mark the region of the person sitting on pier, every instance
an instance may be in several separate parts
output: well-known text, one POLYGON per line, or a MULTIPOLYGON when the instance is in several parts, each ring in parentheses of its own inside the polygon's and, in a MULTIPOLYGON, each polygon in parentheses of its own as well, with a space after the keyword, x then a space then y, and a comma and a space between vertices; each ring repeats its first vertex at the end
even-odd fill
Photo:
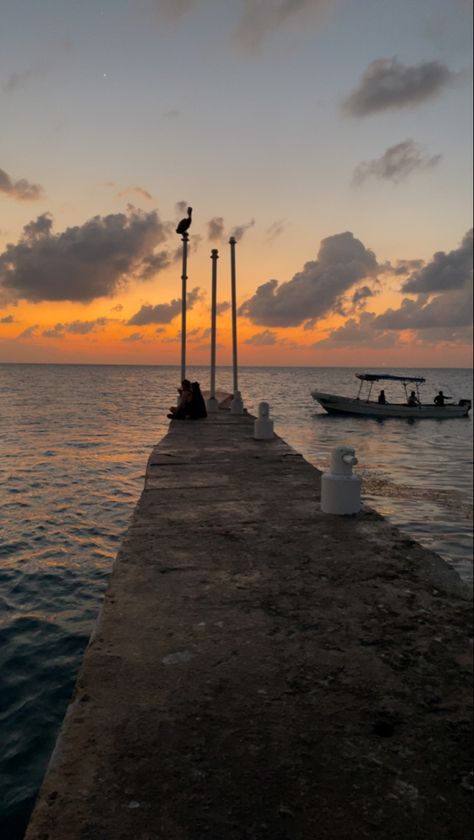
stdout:
POLYGON ((178 405, 170 408, 170 413, 166 416, 170 419, 185 419, 189 414, 189 405, 192 399, 191 382, 184 378, 181 384, 181 388, 178 388, 179 396, 178 405))
POLYGON ((189 415, 192 419, 199 419, 207 417, 207 411, 204 399, 201 391, 199 382, 193 382, 191 385, 191 399, 188 405, 189 415))
POLYGON ((434 404, 437 406, 445 406, 445 401, 446 399, 444 394, 442 390, 440 390, 434 399, 434 404))
POLYGON ((387 402, 385 395, 385 391, 382 389, 378 397, 378 404, 385 405, 387 402))
POLYGON ((411 391, 410 395, 407 402, 408 406, 415 407, 420 406, 420 402, 415 392, 416 391, 411 391))

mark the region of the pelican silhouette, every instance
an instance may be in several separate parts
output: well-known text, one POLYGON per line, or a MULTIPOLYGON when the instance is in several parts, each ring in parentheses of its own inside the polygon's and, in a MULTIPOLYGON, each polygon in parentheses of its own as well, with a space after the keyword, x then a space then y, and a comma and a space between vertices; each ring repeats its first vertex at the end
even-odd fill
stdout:
POLYGON ((188 217, 182 219, 179 223, 176 229, 176 233, 180 234, 184 234, 189 228, 192 222, 192 206, 187 208, 188 217))

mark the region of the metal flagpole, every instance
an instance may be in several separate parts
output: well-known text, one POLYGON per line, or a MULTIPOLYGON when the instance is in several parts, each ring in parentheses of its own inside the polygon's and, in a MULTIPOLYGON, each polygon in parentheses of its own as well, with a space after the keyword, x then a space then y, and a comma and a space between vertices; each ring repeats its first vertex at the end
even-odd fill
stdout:
POLYGON ((187 255, 188 241, 189 237, 187 231, 182 234, 183 249, 182 260, 182 296, 181 319, 181 381, 185 380, 186 374, 186 321, 187 299, 187 255))
POLYGON ((212 292, 211 315, 211 356, 210 379, 210 397, 207 403, 207 409, 210 414, 218 411, 218 402, 215 395, 216 363, 216 331, 217 309, 217 271, 218 249, 213 249, 211 253, 212 267, 212 292))
POLYGON ((236 239, 232 236, 229 241, 231 258, 231 289, 232 311, 232 336, 233 358, 233 399, 230 405, 231 414, 243 414, 244 408, 240 392, 238 389, 238 367, 237 322, 237 307, 236 284, 236 268, 235 251, 236 239))

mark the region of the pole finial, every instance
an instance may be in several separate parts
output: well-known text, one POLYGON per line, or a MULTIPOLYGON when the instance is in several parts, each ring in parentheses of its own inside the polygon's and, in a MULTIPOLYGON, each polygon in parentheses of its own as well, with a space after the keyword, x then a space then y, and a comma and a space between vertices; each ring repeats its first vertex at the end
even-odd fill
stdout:
POLYGON ((235 237, 233 236, 231 236, 229 240, 229 244, 234 245, 235 245, 237 241, 235 237))
POLYGON ((211 254, 211 259, 217 259, 218 257, 218 249, 212 249, 211 254))

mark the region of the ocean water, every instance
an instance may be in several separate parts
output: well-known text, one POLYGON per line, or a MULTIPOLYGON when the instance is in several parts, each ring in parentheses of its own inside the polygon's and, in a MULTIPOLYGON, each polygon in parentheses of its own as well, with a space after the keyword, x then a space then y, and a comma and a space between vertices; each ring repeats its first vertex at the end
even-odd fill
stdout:
MULTIPOLYGON (((0 836, 6 840, 21 839, 74 684, 81 657, 96 618, 112 563, 142 488, 148 454, 168 428, 167 409, 176 399, 178 367, 49 365, 0 365, 0 836)), ((472 419, 410 421, 328 416, 310 396, 313 389, 352 395, 356 392, 355 368, 243 368, 239 380, 246 408, 255 413, 261 399, 270 403, 276 431, 315 465, 325 470, 333 447, 345 443, 355 446, 365 501, 421 542, 440 553, 467 580, 472 580, 472 419)), ((440 388, 456 397, 473 397, 471 370, 412 370, 428 379, 427 402, 440 388)), ((231 390, 231 369, 221 368, 218 377, 218 388, 231 390)), ((208 369, 192 368, 188 373, 207 387, 208 369)), ((386 389, 389 398, 398 396, 397 385, 386 389)))

